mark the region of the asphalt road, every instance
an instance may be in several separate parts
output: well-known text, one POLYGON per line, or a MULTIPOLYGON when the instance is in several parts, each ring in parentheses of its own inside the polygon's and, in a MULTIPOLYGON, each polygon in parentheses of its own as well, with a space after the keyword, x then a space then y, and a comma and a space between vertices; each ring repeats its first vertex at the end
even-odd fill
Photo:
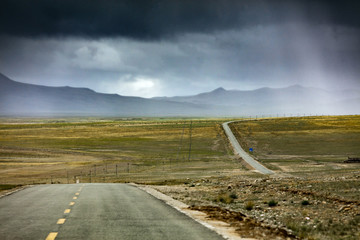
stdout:
POLYGON ((182 239, 186 240, 197 239, 223 239, 222 237, 164 203, 141 190, 133 186, 125 184, 94 184, 42 185, 31 187, 0 199, 0 240, 15 239, 34 239, 49 240, 54 239, 58 240, 65 239, 124 239, 128 240, 137 239, 182 239))
POLYGON ((239 156, 251 166, 258 171, 263 174, 274 174, 274 172, 265 167, 257 161, 251 156, 243 150, 236 138, 232 132, 228 124, 233 122, 235 121, 231 121, 222 124, 224 130, 229 139, 230 142, 233 147, 235 154, 239 155, 239 156))

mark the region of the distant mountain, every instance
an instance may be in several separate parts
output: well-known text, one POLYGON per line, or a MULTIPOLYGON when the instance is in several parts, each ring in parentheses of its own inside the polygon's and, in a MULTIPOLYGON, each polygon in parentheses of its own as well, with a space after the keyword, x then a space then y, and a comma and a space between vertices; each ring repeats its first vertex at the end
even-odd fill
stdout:
POLYGON ((212 91, 191 96, 159 97, 150 99, 109 94, 98 93, 90 89, 84 88, 62 87, 50 87, 16 82, 1 74, 0 75, 0 116, 18 115, 23 116, 71 116, 75 115, 80 116, 200 116, 231 116, 293 114, 360 114, 360 90, 348 90, 331 92, 315 88, 308 88, 298 85, 291 86, 286 88, 262 88, 250 91, 230 90, 219 88, 212 91))
POLYGON ((127 97, 114 94, 102 94, 86 88, 58 87, 49 87, 22 83, 14 81, 1 74, 0 75, 0 115, 20 115, 24 116, 39 115, 95 115, 118 116, 171 116, 196 115, 200 112, 205 114, 212 111, 211 107, 189 103, 183 103, 142 98, 138 97, 127 97))
POLYGON ((305 87, 298 85, 294 85, 286 88, 262 88, 250 91, 230 90, 226 90, 223 88, 218 88, 210 92, 206 92, 191 96, 159 97, 153 99, 198 104, 205 104, 220 107, 232 107, 234 111, 243 112, 247 114, 279 114, 283 113, 302 114, 351 114, 360 112, 360 90, 347 90, 330 92, 322 89, 305 87))
POLYGON ((314 100, 323 99, 325 100, 328 94, 327 92, 320 89, 310 88, 305 88, 299 85, 295 85, 287 88, 274 89, 270 88, 262 88, 254 90, 249 91, 231 90, 226 90, 223 88, 218 88, 210 92, 203 93, 191 96, 179 96, 173 97, 153 98, 160 100, 168 100, 180 102, 221 105, 226 105, 237 106, 240 104, 256 105, 274 103, 279 104, 279 102, 284 101, 298 102, 309 101, 313 102, 314 100), (308 97, 311 96, 311 99, 308 97))

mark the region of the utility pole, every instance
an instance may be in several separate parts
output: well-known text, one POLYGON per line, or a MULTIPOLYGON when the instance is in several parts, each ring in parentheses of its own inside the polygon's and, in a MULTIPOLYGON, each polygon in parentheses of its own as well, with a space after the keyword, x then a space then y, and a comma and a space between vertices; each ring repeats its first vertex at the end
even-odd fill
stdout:
POLYGON ((189 148, 188 161, 190 161, 191 154, 192 140, 192 120, 190 123, 190 130, 189 139, 190 137, 189 142, 189 148))
POLYGON ((118 165, 116 163, 116 177, 118 177, 118 165))
POLYGON ((176 160, 178 161, 179 159, 179 157, 182 146, 184 133, 186 122, 185 120, 184 122, 183 129, 182 130, 182 134, 180 140, 180 144, 178 149, 177 158, 176 160))

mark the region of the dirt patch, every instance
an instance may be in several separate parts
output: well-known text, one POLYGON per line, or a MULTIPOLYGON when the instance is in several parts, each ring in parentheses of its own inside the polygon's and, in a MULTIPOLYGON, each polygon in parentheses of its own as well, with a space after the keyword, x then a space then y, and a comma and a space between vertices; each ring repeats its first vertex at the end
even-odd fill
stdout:
POLYGON ((219 207, 215 206, 194 206, 189 209, 205 212, 208 216, 208 218, 223 221, 227 223, 232 227, 236 228, 236 232, 242 237, 260 239, 298 239, 295 235, 289 234, 286 230, 277 228, 272 228, 256 221, 239 212, 233 211, 219 207))

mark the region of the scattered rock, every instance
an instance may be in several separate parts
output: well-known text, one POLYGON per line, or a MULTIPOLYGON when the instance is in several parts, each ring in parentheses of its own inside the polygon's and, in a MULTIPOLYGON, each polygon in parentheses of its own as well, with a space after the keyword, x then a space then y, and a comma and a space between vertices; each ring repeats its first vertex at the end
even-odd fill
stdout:
POLYGON ((338 212, 340 212, 344 210, 345 206, 343 206, 339 208, 338 212))

